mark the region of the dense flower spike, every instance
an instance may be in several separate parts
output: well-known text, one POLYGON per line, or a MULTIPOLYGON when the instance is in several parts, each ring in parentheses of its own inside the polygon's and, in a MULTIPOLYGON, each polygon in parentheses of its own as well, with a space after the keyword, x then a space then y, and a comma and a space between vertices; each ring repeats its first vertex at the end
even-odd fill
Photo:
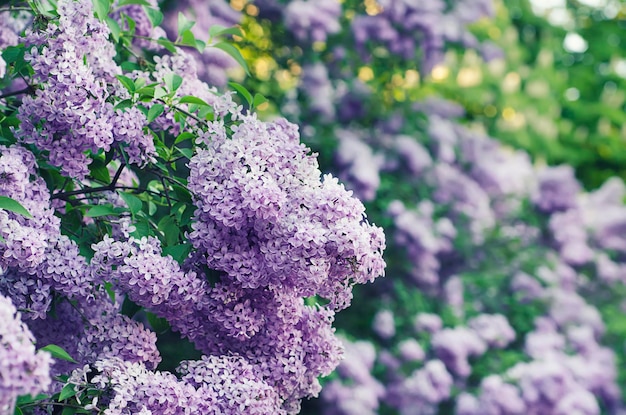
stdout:
POLYGON ((0 295, 0 413, 12 413, 16 398, 20 395, 28 394, 35 395, 46 390, 51 382, 49 371, 52 361, 49 353, 35 350, 34 339, 28 328, 21 320, 15 307, 8 298, 0 295))
POLYGON ((293 288, 298 296, 320 295, 330 300, 330 306, 339 310, 349 305, 351 284, 370 281, 383 272, 384 264, 380 254, 385 245, 381 230, 363 221, 364 209, 361 203, 350 195, 333 177, 326 176, 321 180, 317 163, 300 142, 296 126, 281 120, 266 124, 251 116, 243 116, 240 124, 235 127, 233 137, 228 139, 217 132, 206 138, 209 142, 207 150, 200 149, 190 162, 189 187, 197 199, 196 221, 193 232, 189 236, 195 247, 205 254, 208 267, 225 272, 229 280, 249 289, 283 286, 293 288))

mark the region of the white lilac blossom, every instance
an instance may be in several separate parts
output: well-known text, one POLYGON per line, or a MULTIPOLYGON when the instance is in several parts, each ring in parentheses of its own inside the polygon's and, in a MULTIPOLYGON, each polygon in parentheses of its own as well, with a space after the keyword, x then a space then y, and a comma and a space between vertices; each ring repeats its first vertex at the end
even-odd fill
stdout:
POLYGON ((30 394, 34 395, 46 391, 51 382, 49 371, 52 361, 49 353, 42 351, 36 351, 34 343, 34 337, 26 325, 22 322, 19 314, 10 300, 0 294, 0 413, 12 413, 16 398, 20 395, 30 394))

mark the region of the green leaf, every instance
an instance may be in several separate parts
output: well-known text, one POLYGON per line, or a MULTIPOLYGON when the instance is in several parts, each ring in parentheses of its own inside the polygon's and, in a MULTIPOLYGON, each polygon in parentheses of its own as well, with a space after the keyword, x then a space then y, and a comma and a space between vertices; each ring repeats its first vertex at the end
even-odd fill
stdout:
POLYGON ((189 30, 194 26, 195 22, 191 21, 181 12, 179 12, 178 15, 178 35, 181 36, 185 32, 189 30))
POLYGON ((95 158, 89 166, 90 174, 93 178, 104 183, 108 184, 111 182, 110 173, 105 163, 99 158, 95 158))
POLYGON ((53 358, 64 360, 74 363, 79 363, 73 359, 64 349, 59 346, 52 344, 50 344, 38 350, 48 351, 51 354, 53 358))
POLYGON ((149 109, 148 113, 147 118, 148 123, 151 123, 153 121, 160 115, 164 112, 164 106, 161 104, 155 104, 149 109))
POLYGON ((238 36, 243 37, 240 27, 227 27, 215 24, 215 25, 211 26, 209 30, 209 35, 213 38, 225 35, 234 35, 238 36))
POLYGON ((182 263, 187 257, 191 251, 192 245, 187 243, 183 244, 174 245, 167 247, 163 249, 163 255, 169 255, 179 263, 182 263))
POLYGON ((248 104, 248 106, 252 106, 253 100, 253 98, 250 92, 242 85, 235 82, 229 82, 228 85, 234 89, 245 99, 248 104))
POLYGON ((213 47, 220 49, 227 53, 232 57, 242 66, 245 71, 247 75, 250 75, 249 69, 247 64, 241 53, 237 48, 230 44, 225 42, 221 42, 213 45, 213 47))
POLYGON ((177 146, 177 150, 187 158, 190 159, 193 155, 193 150, 189 148, 178 148, 177 146))
POLYGON ((177 144, 181 142, 186 140, 195 138, 196 136, 195 134, 188 132, 182 132, 182 133, 178 135, 175 141, 175 144, 177 144))
POLYGON ((78 408, 65 406, 67 407, 64 407, 61 413, 61 415, 73 415, 77 413, 78 412, 78 408))
POLYGON ((130 99, 125 99, 127 100, 120 101, 114 108, 114 110, 120 110, 124 109, 129 108, 133 105, 133 101, 130 99))
POLYGON ((0 196, 0 209, 2 209, 16 213, 30 219, 32 216, 27 209, 22 206, 19 202, 11 198, 4 196, 0 196))
POLYGON ((117 21, 107 16, 105 20, 111 32, 111 34, 115 42, 118 42, 120 38, 121 33, 121 29, 117 21))
POLYGON ((16 62, 19 59, 23 59, 25 51, 23 44, 16 46, 9 46, 2 52, 2 56, 6 63, 8 64, 16 62))
POLYGON ((176 74, 172 73, 169 73, 164 76, 164 80, 167 87, 170 92, 174 92, 175 91, 179 88, 182 83, 183 79, 182 77, 176 74))
POLYGON ((145 0, 120 0, 117 4, 118 7, 120 7, 128 5, 141 5, 151 7, 153 6, 147 1, 145 0))
POLYGON ((179 99, 178 103, 182 104, 189 103, 187 104, 192 104, 204 106, 211 106, 203 100, 199 98, 193 96, 187 95, 179 99))
POLYGON ((107 204, 103 205, 98 205, 94 206, 87 211, 85 215, 87 217, 92 217, 90 218, 105 216, 113 216, 118 215, 119 211, 115 209, 113 205, 107 204))
POLYGON ((195 44, 195 48, 201 53, 203 53, 206 48, 207 45, 206 42, 202 41, 203 40, 196 39, 195 44))
POLYGON ((153 27, 155 27, 159 26, 162 22, 164 17, 162 13, 159 9, 157 9, 150 7, 144 7, 144 11, 145 11, 153 27))
POLYGON ((116 75, 116 77, 128 91, 132 94, 135 92, 135 86, 134 81, 130 78, 123 75, 116 75))
POLYGON ((58 400, 61 401, 65 400, 71 397, 76 395, 76 392, 74 388, 75 385, 71 384, 66 384, 62 389, 59 396, 58 400))
POLYGON ((110 0, 93 0, 94 8, 97 17, 101 20, 105 20, 105 19, 108 15, 111 5, 111 4, 110 0))
POLYGON ((163 333, 170 329, 170 326, 166 319, 159 317, 152 313, 148 312, 147 311, 146 316, 148 321, 153 329, 157 333, 163 333))
POLYGON ((176 53, 176 48, 175 44, 167 39, 163 38, 159 38, 157 41, 158 44, 162 46, 170 52, 172 53, 176 53))
POLYGON ((268 101, 263 95, 256 93, 254 96, 252 104, 252 106, 256 108, 257 107, 262 104, 268 102, 268 101))
POLYGON ((126 203, 130 210, 132 214, 136 214, 141 210, 143 206, 143 202, 136 196, 132 194, 124 192, 120 192, 119 194, 126 203))
POLYGON ((191 46, 195 48, 196 46, 196 40, 194 34, 189 30, 187 30, 182 33, 181 40, 180 44, 181 43, 184 45, 191 46))

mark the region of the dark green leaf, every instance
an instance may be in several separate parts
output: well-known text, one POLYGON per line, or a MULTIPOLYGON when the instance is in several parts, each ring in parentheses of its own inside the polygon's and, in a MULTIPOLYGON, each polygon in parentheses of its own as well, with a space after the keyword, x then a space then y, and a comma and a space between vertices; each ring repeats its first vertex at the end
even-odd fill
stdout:
POLYGON ((148 312, 149 313, 146 313, 147 318, 153 330, 157 333, 162 333, 170 329, 169 323, 168 323, 166 319, 162 318, 159 317, 152 313, 148 312))
POLYGON ((149 109, 148 113, 147 118, 148 123, 151 123, 153 121, 160 115, 164 112, 164 106, 161 104, 155 104, 149 109))
POLYGON ((75 392, 74 387, 75 385, 71 384, 66 384, 60 392, 59 399, 59 401, 67 400, 66 399, 76 395, 76 390, 75 392))
POLYGON ((182 133, 178 135, 175 141, 175 144, 177 144, 181 142, 186 140, 195 138, 196 136, 195 134, 188 132, 182 132, 182 133))
POLYGON ((114 216, 119 214, 119 210, 116 210, 113 205, 108 204, 104 205, 100 205, 94 206, 87 211, 85 215, 87 217, 91 217, 91 218, 103 216, 114 216))
POLYGON ((38 350, 43 350, 49 352, 52 356, 54 358, 68 361, 74 363, 78 363, 62 348, 56 345, 52 344, 50 344, 38 350))
POLYGON ((131 99, 127 99, 118 103, 114 108, 116 110, 120 109, 120 110, 124 109, 129 108, 133 105, 133 101, 131 99))
POLYGON ((178 148, 177 146, 177 150, 184 156, 189 159, 193 156, 193 150, 189 148, 178 148))
POLYGON ((213 46, 226 52, 232 57, 242 66, 245 71, 247 75, 250 75, 249 69, 247 64, 241 53, 237 48, 230 44, 223 42, 218 43, 213 45, 213 46))
POLYGON ((176 245, 170 246, 163 249, 163 255, 169 255, 179 263, 182 263, 187 257, 191 251, 193 245, 189 244, 180 244, 176 245))
POLYGON ((103 160, 96 158, 92 162, 89 166, 90 174, 94 179, 104 183, 108 185, 111 181, 109 170, 103 160))
POLYGON ((32 218, 32 216, 27 209, 22 206, 19 202, 11 198, 4 196, 0 196, 0 209, 7 210, 21 215, 27 218, 32 218))
POLYGON ((78 408, 66 406, 65 408, 64 406, 62 413, 61 411, 61 415, 73 415, 77 413, 78 412, 78 408))

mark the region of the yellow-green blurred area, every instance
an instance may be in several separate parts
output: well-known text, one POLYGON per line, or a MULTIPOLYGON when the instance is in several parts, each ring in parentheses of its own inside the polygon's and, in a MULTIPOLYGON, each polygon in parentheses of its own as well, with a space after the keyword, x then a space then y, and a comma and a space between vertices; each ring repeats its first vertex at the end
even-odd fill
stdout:
MULTIPOLYGON (((619 175, 626 180, 626 3, 615 0, 568 1, 564 0, 495 0, 495 18, 484 18, 471 26, 471 30, 481 42, 492 42, 502 50, 502 56, 486 62, 475 50, 448 44, 444 60, 427 73, 421 71, 418 63, 391 59, 384 47, 374 48, 369 63, 351 66, 343 62, 342 70, 365 83, 374 91, 377 111, 391 111, 393 107, 435 95, 461 104, 466 110, 464 122, 512 146, 526 149, 538 163, 571 164, 587 188, 596 188, 610 176, 619 175)), ((252 76, 243 81, 247 87, 268 97, 271 103, 259 108, 269 114, 279 114, 282 99, 296 88, 302 73, 302 62, 333 63, 331 49, 347 39, 345 33, 330 37, 326 43, 316 42, 306 49, 283 42, 290 36, 283 28, 259 16, 259 8, 249 0, 230 0, 231 7, 246 14, 242 24, 245 36, 236 43, 249 63, 252 76)), ((348 33, 347 26, 356 13, 374 15, 383 9, 375 0, 358 1, 344 0, 342 23, 348 33)), ((243 80, 243 71, 235 71, 233 78, 243 80)))

